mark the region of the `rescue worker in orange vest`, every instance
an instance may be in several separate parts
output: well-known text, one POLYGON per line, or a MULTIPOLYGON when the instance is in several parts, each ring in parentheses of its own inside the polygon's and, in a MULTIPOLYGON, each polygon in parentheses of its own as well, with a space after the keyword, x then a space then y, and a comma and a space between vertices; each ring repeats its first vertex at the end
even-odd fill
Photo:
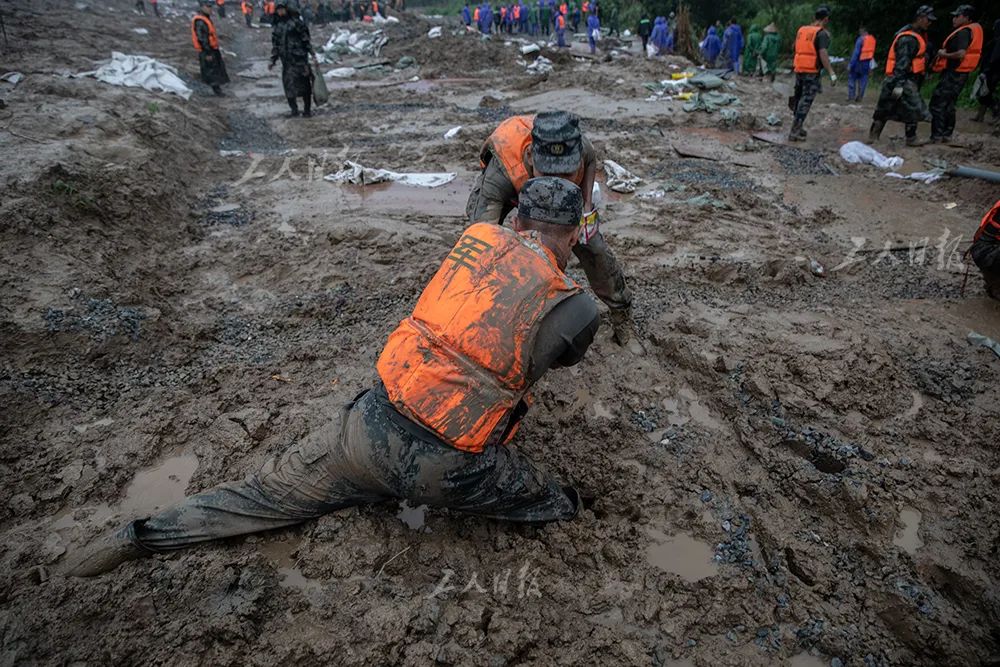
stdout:
POLYGON ((626 285, 622 269, 601 233, 593 202, 593 189, 597 165, 596 151, 579 129, 579 120, 575 115, 561 111, 540 113, 536 116, 516 116, 503 121, 487 139, 480 152, 481 173, 477 178, 467 204, 466 213, 470 222, 485 221, 501 225, 509 213, 517 207, 520 192, 527 181, 534 176, 559 176, 576 184, 583 193, 584 211, 587 215, 584 241, 573 248, 594 292, 610 309, 616 342, 623 345, 629 341, 631 327, 630 318, 631 294, 626 285))
POLYGON ((885 76, 869 133, 869 143, 874 143, 879 139, 887 121, 892 120, 904 123, 907 146, 920 146, 928 143, 917 138, 917 126, 919 122, 930 120, 929 112, 920 94, 920 89, 927 67, 927 50, 926 31, 936 18, 933 8, 923 4, 917 10, 913 22, 897 32, 887 57, 885 76))
POLYGON ((537 523, 572 519, 582 506, 579 494, 543 470, 510 443, 527 408, 530 388, 550 369, 575 365, 584 357, 600 323, 596 305, 564 271, 580 232, 583 197, 577 186, 561 178, 534 178, 524 184, 513 229, 479 222, 466 229, 419 298, 411 315, 390 335, 377 363, 378 382, 331 416, 331 420, 243 482, 227 483, 190 497, 156 515, 134 520, 72 555, 63 570, 71 576, 96 576, 126 561, 223 538, 289 526, 355 505, 404 500, 502 520, 537 523))
POLYGON ((876 46, 876 38, 868 32, 865 26, 860 26, 859 32, 848 68, 848 102, 862 102, 872 67, 876 46))
POLYGON ((565 42, 566 22, 566 15, 561 11, 556 15, 555 26, 557 38, 557 46, 560 47, 569 48, 569 45, 565 42))
POLYGON ((793 66, 796 76, 794 95, 789 100, 789 106, 794 115, 792 127, 789 134, 789 141, 802 141, 808 136, 803 126, 817 94, 822 92, 821 81, 821 70, 825 69, 829 75, 832 85, 836 84, 837 79, 829 59, 828 50, 831 39, 829 32, 825 28, 829 21, 830 9, 822 5, 816 10, 814 23, 799 29, 796 37, 793 66))
POLYGON ((158 0, 150 0, 150 5, 151 3, 154 13, 154 15, 159 18, 161 16, 158 9, 158 0))
POLYGON ((984 216, 974 237, 973 244, 969 251, 973 260, 982 273, 987 294, 994 299, 1000 300, 1000 201, 997 201, 990 211, 984 216))
POLYGON ((199 0, 199 10, 192 19, 191 28, 191 37, 193 45, 199 56, 201 80, 212 88, 216 96, 223 96, 221 86, 229 82, 229 78, 223 61, 216 29, 211 18, 212 0, 199 0))
POLYGON ((241 0, 241 10, 245 20, 246 25, 248 28, 252 26, 253 6, 250 0, 241 0))
POLYGON ((978 67, 983 48, 984 34, 982 26, 972 21, 975 10, 971 5, 963 4, 952 13, 954 30, 946 39, 942 47, 937 53, 933 63, 932 70, 940 73, 940 79, 932 95, 929 106, 931 117, 931 142, 945 143, 950 141, 956 125, 956 102, 971 73, 978 67))
POLYGON ((217 5, 220 18, 226 18, 226 13, 225 0, 216 0, 217 5))

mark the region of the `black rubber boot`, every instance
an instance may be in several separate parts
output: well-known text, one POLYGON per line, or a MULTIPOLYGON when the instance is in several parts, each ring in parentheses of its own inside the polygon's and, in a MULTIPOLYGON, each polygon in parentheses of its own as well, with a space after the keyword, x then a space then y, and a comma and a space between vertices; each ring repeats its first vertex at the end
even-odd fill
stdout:
POLYGON ((869 145, 875 143, 879 140, 881 133, 885 126, 886 122, 877 120, 872 123, 869 133, 868 140, 869 145))
POLYGON ((297 99, 293 97, 287 98, 290 109, 290 117, 299 117, 300 113, 298 108, 297 99))

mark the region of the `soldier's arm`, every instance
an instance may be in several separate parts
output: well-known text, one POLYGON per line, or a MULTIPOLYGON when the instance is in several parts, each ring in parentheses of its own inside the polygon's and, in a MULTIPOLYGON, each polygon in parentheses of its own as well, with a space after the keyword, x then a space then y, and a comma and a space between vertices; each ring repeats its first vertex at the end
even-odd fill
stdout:
POLYGON ((531 357, 531 364, 529 374, 531 382, 536 382, 549 368, 567 367, 575 365, 582 360, 593 341, 600 324, 600 319, 596 303, 589 295, 580 292, 557 305, 541 322, 531 357))
POLYGON ((948 52, 945 48, 939 49, 937 57, 952 60, 960 60, 964 58, 971 41, 971 31, 967 29, 960 32, 951 39, 945 46, 956 50, 948 52))
POLYGON ((315 52, 311 44, 311 40, 310 33, 308 27, 305 22, 301 22, 302 40, 305 48, 307 52, 315 56, 315 52))
POLYGON ((597 159, 596 155, 596 151, 591 143, 588 139, 582 138, 583 146, 584 176, 582 186, 582 192, 584 204, 583 209, 584 213, 589 213, 592 209, 593 186, 596 176, 597 159))
POLYGON ((271 37, 272 45, 271 57, 270 61, 271 65, 275 64, 279 58, 279 45, 278 24, 276 23, 272 28, 272 33, 271 37))
POLYGON ((516 199, 517 193, 510 179, 504 171, 498 158, 492 156, 484 171, 479 197, 470 216, 472 222, 484 221, 494 223, 502 223, 501 216, 507 203, 511 203, 516 199))

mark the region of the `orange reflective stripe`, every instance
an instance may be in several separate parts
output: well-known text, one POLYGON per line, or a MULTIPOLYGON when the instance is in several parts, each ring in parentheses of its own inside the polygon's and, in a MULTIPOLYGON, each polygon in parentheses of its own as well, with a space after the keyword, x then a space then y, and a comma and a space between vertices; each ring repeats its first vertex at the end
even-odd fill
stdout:
POLYGON ((991 210, 984 216, 978 229, 974 236, 974 241, 978 241, 988 227, 992 227, 991 232, 994 236, 1000 237, 1000 200, 998 200, 991 210))
POLYGON ((916 32, 909 30, 904 30, 896 35, 890 48, 886 65, 886 74, 891 76, 894 72, 896 58, 895 53, 896 44, 900 38, 906 35, 914 37, 918 43, 918 52, 912 61, 911 70, 914 74, 921 74, 925 71, 926 65, 926 41, 923 36, 916 32))
POLYGON ((819 58, 815 43, 816 35, 823 29, 819 26, 810 25, 800 27, 796 37, 794 52, 793 68, 796 73, 819 73, 819 58))
POLYGON ((531 237, 492 223, 476 223, 466 230, 421 295, 413 311, 389 337, 376 366, 391 402, 404 416, 424 426, 457 449, 480 453, 487 444, 497 441, 509 425, 510 414, 528 392, 530 357, 541 320, 559 303, 582 290, 559 269, 553 254, 531 237))
POLYGON ((193 44, 196 51, 202 51, 202 47, 197 37, 196 22, 203 21, 207 24, 209 45, 210 49, 219 49, 219 43, 214 25, 210 19, 203 14, 197 14, 192 18, 191 29, 191 35, 193 44))
POLYGON ((860 53, 859 60, 870 60, 874 57, 876 46, 876 38, 869 34, 864 36, 860 53))

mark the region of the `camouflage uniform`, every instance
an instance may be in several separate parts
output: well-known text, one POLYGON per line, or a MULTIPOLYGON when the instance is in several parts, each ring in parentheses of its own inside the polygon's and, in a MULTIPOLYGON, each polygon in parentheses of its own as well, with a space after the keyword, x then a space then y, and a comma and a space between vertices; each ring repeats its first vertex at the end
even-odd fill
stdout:
MULTIPOLYGON (((466 213, 470 222, 490 221, 502 224, 508 214, 518 205, 518 193, 511 179, 506 172, 500 159, 492 152, 492 148, 485 147, 480 158, 487 164, 476 180, 467 203, 466 213)), ((595 294, 613 310, 627 310, 631 304, 632 296, 627 286, 622 268, 599 230, 586 244, 578 243, 572 250, 580 263, 595 294)), ((584 166, 596 165, 596 153, 590 141, 576 133, 580 141, 581 158, 584 166)), ((553 115, 563 112, 546 112, 553 115)))
MULTIPOLYGON (((885 79, 873 117, 876 122, 897 121, 905 123, 905 134, 907 138, 916 138, 918 122, 931 120, 926 104, 920 95, 920 85, 923 79, 922 75, 913 74, 911 64, 919 49, 919 43, 912 36, 903 36, 896 42, 895 49, 896 57, 894 75, 885 79), (893 90, 898 86, 902 87, 902 95, 897 99, 893 99, 893 90)), ((916 28, 907 27, 906 29, 917 31, 916 28)))
POLYGON ((822 88, 821 79, 819 74, 798 73, 796 76, 796 81, 793 98, 791 100, 790 107, 794 114, 794 122, 801 125, 805 120, 817 95, 822 92, 822 88))
MULTIPOLYGON (((932 95, 929 107, 931 118, 931 140, 946 141, 950 139, 954 131, 956 122, 956 105, 958 98, 968 79, 969 74, 955 71, 960 61, 949 60, 932 95)), ((943 47, 945 51, 950 52, 960 51, 968 48, 971 43, 971 28, 959 32, 945 43, 943 47)))

